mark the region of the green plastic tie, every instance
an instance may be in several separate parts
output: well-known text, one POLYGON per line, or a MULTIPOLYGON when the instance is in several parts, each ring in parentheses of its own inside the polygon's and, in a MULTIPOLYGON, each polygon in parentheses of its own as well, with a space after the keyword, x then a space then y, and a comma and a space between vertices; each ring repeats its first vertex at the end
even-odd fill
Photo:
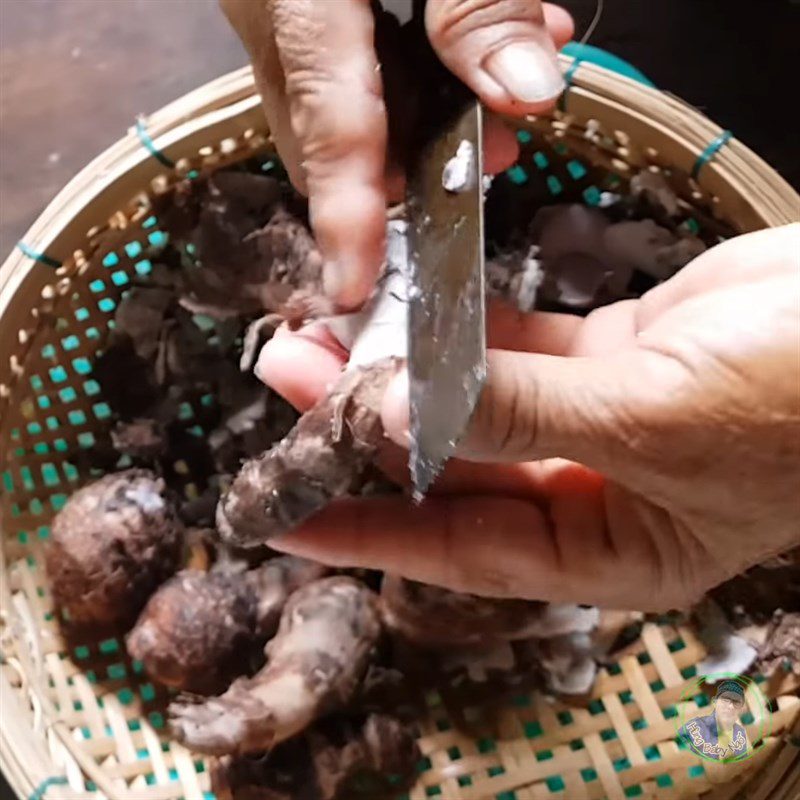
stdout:
POLYGON ((175 163, 157 148, 149 134, 142 119, 137 119, 135 129, 138 136, 143 145, 153 157, 157 159, 161 164, 169 168, 175 168, 175 163))
POLYGON ((66 785, 68 782, 67 778, 63 776, 50 776, 42 781, 36 789, 29 795, 28 800, 43 800, 48 789, 52 786, 66 785))
POLYGON ((47 255, 47 254, 36 251, 20 240, 17 245, 17 247, 24 255, 33 260, 53 268, 58 268, 62 266, 62 262, 47 255))
POLYGON ((731 131, 725 129, 721 134, 711 141, 705 149, 698 157, 691 171, 691 177, 696 180, 704 165, 711 161, 733 136, 731 131))

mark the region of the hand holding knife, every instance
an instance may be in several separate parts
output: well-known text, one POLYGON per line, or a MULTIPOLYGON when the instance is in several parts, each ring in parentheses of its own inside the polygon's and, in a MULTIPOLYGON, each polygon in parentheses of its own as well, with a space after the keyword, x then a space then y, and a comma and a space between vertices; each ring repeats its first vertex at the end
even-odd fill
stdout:
MULTIPOLYGON (((409 251, 411 255, 411 284, 409 288, 408 365, 410 389, 410 466, 415 499, 421 500, 455 448, 470 419, 486 376, 484 267, 482 109, 477 97, 440 63, 426 42, 421 16, 422 3, 416 3, 413 17, 404 28, 405 40, 398 39, 409 54, 391 52, 378 35, 376 44, 386 83, 394 87, 394 92, 412 92, 418 104, 417 128, 404 138, 390 128, 390 142, 402 140, 406 148, 401 157, 406 169, 406 206, 409 219, 409 251)), ((390 126, 397 120, 397 105, 386 91, 390 126)))

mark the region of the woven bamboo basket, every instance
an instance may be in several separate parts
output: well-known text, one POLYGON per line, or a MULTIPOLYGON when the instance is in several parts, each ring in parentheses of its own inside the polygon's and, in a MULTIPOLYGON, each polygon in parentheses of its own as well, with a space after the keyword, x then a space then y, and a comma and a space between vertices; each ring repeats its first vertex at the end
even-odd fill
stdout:
MULTIPOLYGON (((0 453, 2 534, 0 767, 21 799, 210 800, 208 764, 168 738, 159 693, 116 639, 69 650, 55 622, 42 557, 49 521, 71 492, 88 478, 74 459, 111 415, 91 374, 93 357, 103 344, 110 317, 132 274, 148 271, 147 253, 164 239, 148 200, 193 171, 271 155, 271 143, 249 69, 242 69, 198 89, 144 120, 83 170, 50 204, 0 270, 0 453)), ((685 696, 706 650, 690 629, 667 621, 646 624, 640 637, 600 674, 591 697, 568 704, 532 692, 499 704, 484 728, 467 736, 448 715, 447 704, 432 697, 428 718, 420 724, 419 743, 424 759, 410 800, 539 800, 543 798, 748 798, 760 800, 800 798, 800 702, 797 679, 786 673, 768 680, 756 675, 744 719, 751 742, 760 743, 751 759, 736 765, 708 764, 676 743, 676 716, 694 712, 706 701, 701 693, 685 696), (755 696, 761 692, 770 700, 768 710, 755 696)), ((624 188, 629 174, 643 166, 664 172, 700 225, 741 233, 795 221, 800 215, 800 199, 778 175, 742 144, 682 102, 594 66, 563 59, 570 88, 554 116, 517 123, 523 155, 508 176, 519 186, 521 202, 540 196, 594 202, 602 189, 624 188)))

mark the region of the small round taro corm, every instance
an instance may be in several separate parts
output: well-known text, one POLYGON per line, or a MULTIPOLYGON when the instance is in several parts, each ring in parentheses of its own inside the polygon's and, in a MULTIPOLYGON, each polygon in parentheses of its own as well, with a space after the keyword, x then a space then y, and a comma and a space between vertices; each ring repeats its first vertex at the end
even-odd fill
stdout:
POLYGON ((263 645, 256 634, 256 616, 258 601, 255 591, 242 575, 220 571, 205 572, 188 569, 177 573, 151 597, 127 640, 128 651, 133 658, 142 662, 148 674, 163 685, 198 694, 211 694, 224 691, 232 680, 247 669, 249 660, 257 644, 263 645))
POLYGON ((72 495, 53 521, 51 539, 46 554, 46 567, 50 580, 54 602, 64 621, 72 628, 90 627, 97 631, 122 631, 132 623, 151 594, 177 568, 181 553, 182 525, 177 515, 175 503, 166 491, 163 480, 147 470, 133 469, 108 475, 84 487, 72 495))

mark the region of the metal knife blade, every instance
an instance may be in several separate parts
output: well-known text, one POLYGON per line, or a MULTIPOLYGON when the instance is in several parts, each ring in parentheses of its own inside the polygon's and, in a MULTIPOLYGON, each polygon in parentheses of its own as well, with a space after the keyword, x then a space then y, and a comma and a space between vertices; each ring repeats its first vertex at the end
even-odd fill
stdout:
POLYGON ((408 169, 406 202, 409 218, 409 240, 411 259, 408 358, 410 386, 410 466, 415 498, 419 503, 454 450, 474 410, 486 373, 484 268, 482 111, 478 100, 467 94, 428 138, 408 169))

